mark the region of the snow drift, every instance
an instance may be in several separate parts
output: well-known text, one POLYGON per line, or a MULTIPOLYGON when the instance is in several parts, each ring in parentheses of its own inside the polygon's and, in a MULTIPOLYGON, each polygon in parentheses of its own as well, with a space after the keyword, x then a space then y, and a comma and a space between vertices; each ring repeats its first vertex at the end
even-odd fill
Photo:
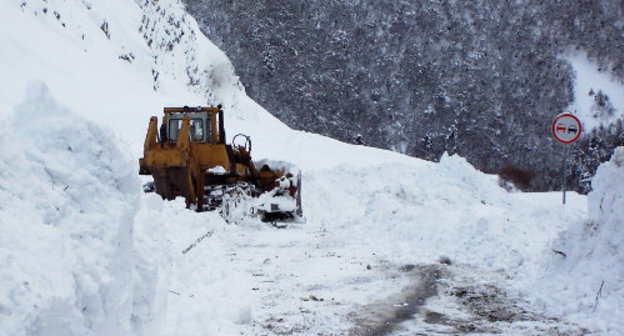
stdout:
POLYGON ((48 95, 47 88, 41 84, 34 84, 29 87, 26 99, 15 109, 14 114, 2 122, 1 129, 6 144, 0 154, 0 209, 2 213, 0 233, 0 329, 4 335, 68 335, 127 334, 131 328, 130 319, 133 307, 132 281, 133 273, 133 219, 139 199, 138 182, 133 161, 127 152, 118 148, 112 133, 78 117, 59 105, 48 95))
POLYGON ((624 296, 624 147, 617 147, 610 161, 601 165, 592 181, 593 191, 588 195, 589 209, 589 219, 580 219, 552 243, 552 250, 564 253, 565 257, 560 254, 551 257, 545 267, 545 276, 540 281, 542 300, 552 309, 573 320, 582 321, 595 328, 613 334, 624 331, 624 322, 621 318, 624 314, 623 300, 624 296))

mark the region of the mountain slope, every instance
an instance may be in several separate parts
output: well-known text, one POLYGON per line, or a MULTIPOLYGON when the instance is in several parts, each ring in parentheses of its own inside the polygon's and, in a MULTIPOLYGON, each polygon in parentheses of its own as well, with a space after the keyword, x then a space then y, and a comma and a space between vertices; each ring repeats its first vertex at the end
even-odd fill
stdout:
POLYGON ((589 112, 597 109, 607 129, 583 137, 572 153, 577 163, 569 182, 576 190, 589 191, 587 177, 593 175, 598 164, 606 160, 615 146, 624 144, 623 127, 624 105, 618 101, 624 76, 624 61, 622 57, 623 9, 620 1, 582 2, 521 0, 511 2, 487 1, 418 1, 393 3, 374 1, 280 1, 274 2, 240 1, 184 0, 203 31, 231 58, 250 96, 293 128, 310 130, 352 143, 362 143, 436 161, 446 152, 460 154, 480 170, 495 174, 510 165, 532 172, 534 177, 529 190, 555 190, 560 186, 558 146, 548 131, 553 117, 565 111, 577 112, 589 130, 595 122, 589 112), (612 83, 593 79, 612 76, 612 83))

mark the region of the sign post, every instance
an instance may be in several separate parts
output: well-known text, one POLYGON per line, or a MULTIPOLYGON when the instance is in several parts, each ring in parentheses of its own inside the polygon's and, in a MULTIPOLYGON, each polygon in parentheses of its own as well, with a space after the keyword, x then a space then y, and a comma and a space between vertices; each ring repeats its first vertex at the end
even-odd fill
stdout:
MULTIPOLYGON (((551 127, 551 132, 554 138, 559 142, 565 145, 572 144, 578 140, 582 131, 581 121, 575 116, 569 113, 564 113, 557 116, 553 121, 551 127)), ((567 145, 564 150, 563 163, 563 168, 562 189, 563 197, 562 201, 564 205, 566 201, 566 191, 567 169, 567 158, 569 151, 567 145)))

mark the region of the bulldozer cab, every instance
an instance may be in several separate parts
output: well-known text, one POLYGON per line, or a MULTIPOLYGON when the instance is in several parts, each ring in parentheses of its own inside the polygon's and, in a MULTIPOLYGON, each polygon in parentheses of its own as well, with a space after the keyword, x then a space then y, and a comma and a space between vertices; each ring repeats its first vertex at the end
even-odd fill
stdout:
POLYGON ((175 143, 182 126, 183 119, 188 116, 190 120, 189 127, 189 132, 190 140, 201 143, 216 144, 225 144, 225 131, 223 125, 223 110, 219 107, 199 107, 193 108, 187 106, 180 108, 164 108, 164 115, 163 126, 167 129, 164 133, 165 138, 160 140, 163 142, 167 141, 171 143, 175 143))

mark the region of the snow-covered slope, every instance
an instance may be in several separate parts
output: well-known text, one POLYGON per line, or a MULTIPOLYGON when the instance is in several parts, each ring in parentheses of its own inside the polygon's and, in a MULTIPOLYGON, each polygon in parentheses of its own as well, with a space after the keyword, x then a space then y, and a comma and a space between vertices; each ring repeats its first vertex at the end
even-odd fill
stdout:
POLYGON ((580 54, 574 54, 567 57, 574 69, 576 74, 574 93, 574 100, 569 108, 571 112, 575 113, 583 121, 585 130, 588 132, 600 127, 606 127, 614 123, 619 119, 624 119, 624 99, 622 95, 624 88, 617 80, 587 59, 586 55, 580 54))
MULTIPOLYGON (((194 20, 185 13, 179 1, 93 1, 27 0, 23 1, 3 1, 0 5, 3 19, 0 23, 0 40, 4 43, 0 57, 0 70, 4 84, 0 96, 0 104, 3 115, 22 100, 24 89, 31 81, 43 81, 60 104, 91 121, 110 127, 127 142, 137 144, 143 142, 144 132, 137 132, 137 124, 147 122, 150 115, 160 115, 163 106, 189 105, 193 106, 216 102, 223 104, 232 118, 244 113, 247 119, 252 119, 262 109, 243 94, 228 58, 200 33, 194 20)), ((279 121, 263 114, 263 118, 255 118, 259 124, 280 125, 279 121)), ((139 154, 140 147, 133 147, 135 154, 139 154)))
MULTIPOLYGON (((458 156, 444 157, 439 165, 390 152, 346 144, 324 137, 288 129, 245 95, 227 58, 199 33, 195 21, 185 14, 178 0, 142 1, 97 1, 26 0, 0 3, 0 41, 4 47, 0 53, 0 129, 7 142, 0 153, 0 327, 10 335, 168 335, 347 334, 357 327, 371 303, 396 299, 413 281, 409 271, 448 258, 455 266, 447 266, 445 274, 471 273, 473 286, 494 283, 528 291, 539 273, 544 247, 577 218, 586 218, 585 197, 574 195, 564 208, 557 193, 533 194, 509 193, 498 186, 497 178, 480 173, 458 156), (282 230, 254 222, 228 225, 216 213, 195 213, 185 209, 182 201, 164 202, 155 195, 143 195, 136 171, 148 118, 167 105, 202 105, 208 103, 224 104, 228 134, 247 133, 254 140, 254 158, 290 161, 304 171, 303 200, 307 223, 282 230)), ((492 330, 512 335, 531 334, 511 323, 476 328, 484 333, 492 330)), ((461 305, 458 299, 440 292, 437 303, 461 305)), ((446 285, 455 286, 454 276, 446 276, 446 285)), ((419 333, 421 326, 404 327, 419 333)), ((482 323, 465 316, 466 323, 482 323)))

